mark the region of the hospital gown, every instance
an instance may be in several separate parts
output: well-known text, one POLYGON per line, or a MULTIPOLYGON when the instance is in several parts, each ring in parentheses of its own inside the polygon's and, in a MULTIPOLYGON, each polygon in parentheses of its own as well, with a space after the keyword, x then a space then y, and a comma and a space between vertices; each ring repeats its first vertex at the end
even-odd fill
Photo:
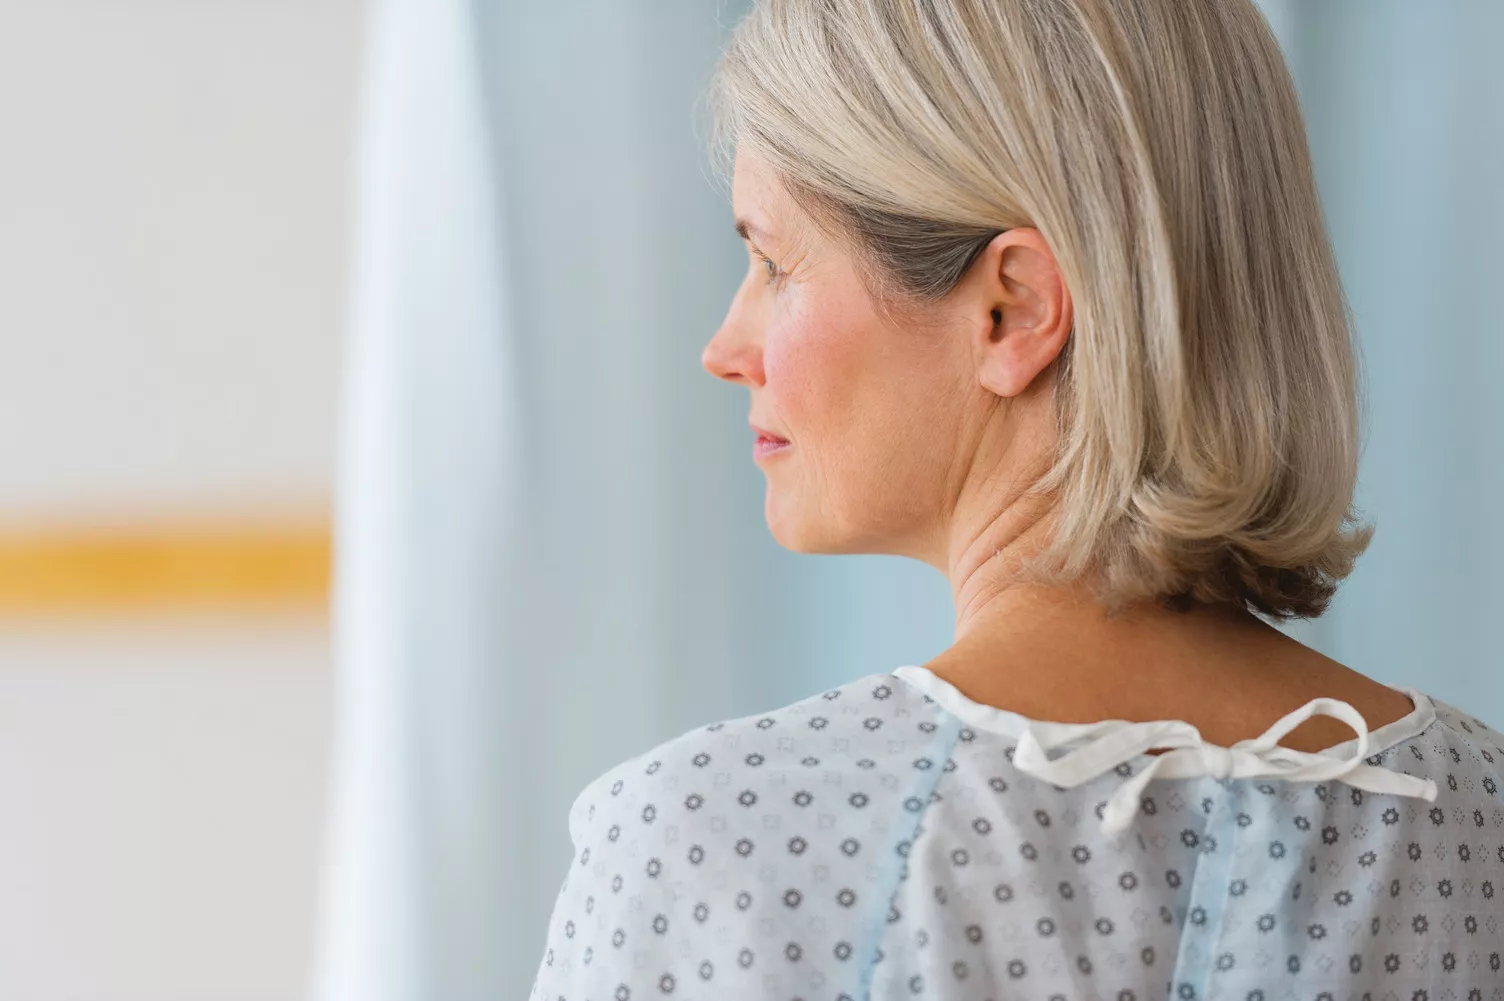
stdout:
POLYGON ((1504 738, 1467 713, 1407 688, 1414 711, 1370 733, 1348 704, 1318 699, 1255 740, 1215 748, 1185 722, 1047 724, 974 702, 923 667, 911 665, 856 680, 776 710, 699 727, 610 769, 579 792, 567 817, 575 851, 554 907, 530 1001, 865 1001, 869 999, 1135 1001, 1146 999, 1504 1001, 1504 738), (1346 718, 1361 737, 1314 755, 1277 747, 1278 737, 1315 712, 1346 718))

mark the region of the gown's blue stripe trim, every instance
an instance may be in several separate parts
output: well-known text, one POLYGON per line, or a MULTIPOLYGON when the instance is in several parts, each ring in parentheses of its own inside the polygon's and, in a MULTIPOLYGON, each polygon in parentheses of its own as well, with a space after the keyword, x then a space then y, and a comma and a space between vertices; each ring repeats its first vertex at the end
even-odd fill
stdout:
MULTIPOLYGON (((889 866, 880 883, 882 894, 878 899, 887 905, 878 909, 864 932, 860 951, 856 954, 864 958, 856 996, 857 1001, 869 1001, 872 981, 875 969, 875 954, 884 936, 888 916, 899 891, 903 867, 908 857, 898 855, 897 846, 902 841, 895 841, 889 845, 889 866)), ((915 814, 913 823, 906 836, 911 849, 930 804, 930 798, 945 773, 944 762, 949 759, 957 744, 964 725, 962 720, 947 713, 937 722, 936 741, 942 748, 938 756, 938 766, 931 771, 919 773, 919 781, 906 797, 921 797, 924 807, 915 814)))
POLYGON ((1203 830, 1202 839, 1214 839, 1214 848, 1201 854, 1192 874, 1186 914, 1181 930, 1171 982, 1171 998, 1177 1001, 1205 1001, 1212 979, 1230 890, 1235 843, 1239 836, 1236 820, 1241 779, 1223 783, 1213 779, 1203 779, 1220 785, 1213 812, 1203 830), (1204 912, 1204 924, 1193 924, 1191 919, 1198 908, 1204 912))

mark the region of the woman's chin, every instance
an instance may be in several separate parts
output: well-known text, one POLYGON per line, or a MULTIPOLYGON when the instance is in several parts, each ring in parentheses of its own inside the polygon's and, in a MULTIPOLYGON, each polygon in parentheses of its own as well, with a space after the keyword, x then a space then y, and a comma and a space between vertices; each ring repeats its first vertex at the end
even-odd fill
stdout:
POLYGON ((765 502, 765 519, 772 537, 783 548, 792 552, 807 553, 808 531, 800 524, 800 520, 784 507, 775 496, 773 489, 770 485, 765 502))
POLYGON ((855 526, 838 518, 832 518, 826 505, 811 505, 813 512, 789 503, 787 497, 776 496, 770 488, 765 501, 765 520, 772 537, 782 548, 795 553, 813 555, 854 555, 892 553, 889 536, 869 527, 864 531, 855 530, 855 526))
POLYGON ((777 504, 770 491, 765 507, 765 518, 771 535, 780 546, 788 551, 803 554, 831 554, 843 551, 839 544, 839 540, 830 538, 828 533, 818 524, 813 524, 796 512, 777 504))

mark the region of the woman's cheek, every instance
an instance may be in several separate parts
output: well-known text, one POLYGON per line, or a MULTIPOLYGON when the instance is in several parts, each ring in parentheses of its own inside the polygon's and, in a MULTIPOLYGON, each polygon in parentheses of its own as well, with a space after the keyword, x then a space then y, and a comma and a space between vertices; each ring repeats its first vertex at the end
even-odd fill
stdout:
POLYGON ((863 369, 871 364, 871 351, 861 331, 836 324, 817 324, 804 316, 804 323, 786 325, 772 332, 765 343, 764 364, 769 386, 787 421, 790 435, 817 427, 828 433, 838 432, 843 421, 855 420, 860 401, 857 397, 867 376, 863 369))
POLYGON ((817 354, 797 326, 784 325, 770 331, 765 341, 763 362, 772 408, 785 433, 797 440, 809 421, 811 399, 818 395, 820 380, 817 354))

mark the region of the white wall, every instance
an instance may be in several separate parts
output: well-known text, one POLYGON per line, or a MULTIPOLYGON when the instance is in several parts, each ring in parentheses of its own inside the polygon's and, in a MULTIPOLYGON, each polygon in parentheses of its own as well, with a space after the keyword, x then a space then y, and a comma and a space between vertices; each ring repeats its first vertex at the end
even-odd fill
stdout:
POLYGON ((51 629, 9 627, 0 637, 0 997, 22 1001, 256 1001, 301 997, 312 959, 313 910, 325 790, 330 681, 322 622, 120 623, 65 635, 51 629))
POLYGON ((92 515, 101 507, 156 510, 165 503, 239 505, 267 495, 322 498, 326 493, 332 450, 333 381, 343 308, 351 130, 363 17, 357 0, 270 0, 206 3, 165 0, 0 0, 0 459, 0 518, 21 510, 92 515))
MULTIPOLYGON (((246 512, 323 503, 329 497, 346 262, 350 146, 365 12, 358 1, 0 0, 0 523, 109 520, 166 513, 246 512)), ((327 624, 311 618, 197 619, 0 623, 0 997, 22 1001, 202 1001, 301 998, 311 965, 331 700, 327 624)))

